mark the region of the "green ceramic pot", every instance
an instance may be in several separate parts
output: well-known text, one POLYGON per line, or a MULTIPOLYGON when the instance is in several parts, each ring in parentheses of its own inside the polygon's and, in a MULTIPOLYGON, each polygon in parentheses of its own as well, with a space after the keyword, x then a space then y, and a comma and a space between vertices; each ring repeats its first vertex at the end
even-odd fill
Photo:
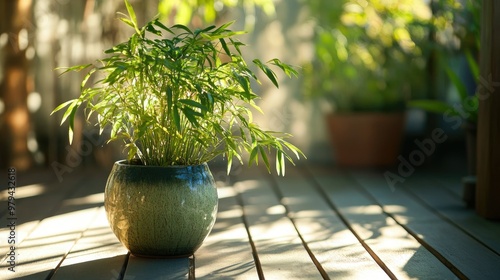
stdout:
POLYGON ((200 247, 203 241, 210 232, 214 224, 218 205, 217 191, 213 177, 207 165, 161 167, 137 165, 130 165, 125 161, 118 161, 114 165, 108 179, 105 191, 105 207, 109 223, 114 233, 123 245, 135 256, 154 257, 183 257, 191 255, 200 247))

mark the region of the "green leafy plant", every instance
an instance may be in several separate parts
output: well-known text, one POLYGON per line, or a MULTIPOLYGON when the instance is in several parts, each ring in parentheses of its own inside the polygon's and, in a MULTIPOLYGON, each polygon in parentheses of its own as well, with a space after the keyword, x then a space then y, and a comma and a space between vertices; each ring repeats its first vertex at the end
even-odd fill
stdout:
MULTIPOLYGON (((330 101, 337 112, 370 111, 404 111, 408 99, 412 96, 426 92, 426 64, 432 49, 436 46, 436 42, 432 42, 431 32, 444 31, 450 22, 448 15, 434 14, 427 1, 417 0, 386 1, 378 0, 367 1, 363 0, 343 0, 339 1, 321 0, 312 0, 307 2, 315 23, 314 45, 315 56, 311 64, 305 67, 306 93, 312 97, 319 97, 330 101)), ((455 0, 439 0, 447 5, 455 5, 455 0)))
POLYGON ((160 16, 164 18, 174 18, 174 22, 182 24, 189 25, 192 21, 194 17, 205 23, 214 23, 219 16, 227 8, 234 8, 238 6, 242 7, 244 11, 245 28, 253 28, 257 8, 259 8, 268 16, 275 16, 275 4, 273 0, 200 0, 180 0, 176 1, 166 0, 160 0, 159 7, 160 16))
MULTIPOLYGON (((153 19, 140 29, 134 11, 129 2, 125 0, 128 16, 122 13, 120 20, 133 28, 134 33, 128 40, 105 51, 109 56, 91 64, 70 67, 63 72, 90 69, 81 84, 81 93, 78 98, 65 102, 54 109, 53 113, 66 108, 61 124, 68 120, 70 142, 73 136, 73 124, 78 108, 83 106, 87 121, 94 116, 101 132, 107 127, 111 128, 110 141, 122 140, 128 152, 128 161, 138 160, 145 165, 163 166, 176 165, 194 165, 209 161, 222 154, 227 158, 228 174, 234 157, 243 164, 243 153, 249 153, 248 162, 258 164, 260 157, 270 171, 269 155, 275 151, 277 173, 284 175, 286 159, 293 163, 292 156, 304 156, 299 149, 285 140, 289 134, 263 130, 252 121, 252 108, 261 111, 255 102, 258 96, 251 88, 251 80, 259 82, 257 75, 245 62, 240 49, 245 45, 234 37, 244 32, 227 29, 231 23, 194 30, 179 24, 168 28, 157 19, 153 19), (93 77, 99 80, 90 86, 86 83, 93 77)), ((297 71, 277 58, 264 63, 254 58, 253 63, 275 86, 279 87, 276 73, 270 67, 282 70, 287 76, 297 75, 297 71)))
MULTIPOLYGON (((477 123, 479 102, 477 95, 469 95, 465 84, 455 72, 449 68, 446 68, 446 72, 452 84, 456 88, 459 98, 459 104, 454 104, 440 100, 430 99, 413 100, 408 102, 409 107, 419 108, 434 113, 442 114, 448 116, 457 116, 468 122, 477 123)), ((475 81, 479 82, 479 67, 470 52, 466 52, 466 57, 475 81)))

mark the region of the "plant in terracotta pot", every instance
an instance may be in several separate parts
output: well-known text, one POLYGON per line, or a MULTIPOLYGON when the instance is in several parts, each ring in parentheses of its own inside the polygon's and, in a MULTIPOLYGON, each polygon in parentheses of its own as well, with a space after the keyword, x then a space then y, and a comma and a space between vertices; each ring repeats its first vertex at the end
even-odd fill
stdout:
POLYGON ((378 0, 372 1, 349 0, 337 1, 318 0, 308 2, 315 25, 314 43, 315 49, 315 57, 311 64, 305 68, 306 86, 305 92, 310 96, 318 98, 331 107, 326 119, 328 125, 337 164, 344 166, 384 166, 396 163, 399 153, 404 131, 406 103, 409 98, 426 91, 426 67, 431 48, 430 33, 434 16, 426 1, 410 0, 400 1, 396 4, 378 0))
MULTIPOLYGON (((107 56, 93 64, 70 67, 67 71, 90 70, 82 82, 81 93, 79 97, 59 105, 53 112, 65 109, 61 122, 69 121, 70 142, 73 132, 73 121, 78 108, 82 107, 89 121, 94 120, 102 132, 106 127, 111 129, 109 141, 121 141, 128 152, 127 159, 116 162, 109 176, 105 191, 105 206, 110 226, 118 238, 135 256, 176 257, 190 255, 198 248, 213 226, 217 209, 217 192, 207 162, 221 155, 226 158, 228 174, 234 158, 243 163, 243 154, 248 154, 249 164, 258 163, 260 158, 269 171, 271 162, 269 155, 274 151, 277 174, 285 175, 285 161, 293 162, 291 157, 303 155, 299 149, 285 140, 289 134, 266 131, 253 122, 250 108, 259 109, 255 102, 258 97, 252 89, 251 81, 259 81, 257 76, 246 63, 241 53, 242 43, 234 37, 241 33, 229 30, 230 23, 193 30, 181 24, 168 28, 156 18, 139 28, 134 11, 129 2, 125 1, 129 16, 122 14, 121 20, 132 28, 134 32, 127 41, 119 44, 106 51, 107 56), (86 84, 93 78, 97 79, 96 83, 86 84)), ((264 63, 255 58, 256 68, 278 88, 277 74, 269 67, 276 67, 289 76, 298 74, 293 68, 277 59, 264 63)))

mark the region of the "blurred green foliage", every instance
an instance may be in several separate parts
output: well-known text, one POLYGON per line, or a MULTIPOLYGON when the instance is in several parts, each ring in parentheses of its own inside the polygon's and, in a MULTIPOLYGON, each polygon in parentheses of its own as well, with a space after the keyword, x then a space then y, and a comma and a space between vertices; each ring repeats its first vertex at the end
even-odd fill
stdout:
MULTIPOLYGON (((467 81, 461 77, 459 69, 453 69, 446 65, 443 66, 452 85, 455 89, 458 96, 455 104, 446 100, 432 99, 423 99, 413 100, 408 103, 409 106, 422 109, 434 113, 443 114, 447 119, 451 116, 457 116, 470 123, 477 123, 479 103, 476 93, 476 86, 472 92, 467 86, 467 81)), ((471 74, 474 82, 477 86, 479 82, 480 77, 478 61, 479 59, 480 37, 480 17, 481 1, 471 0, 466 0, 460 14, 455 21, 455 33, 460 41, 460 45, 459 52, 465 55, 467 62, 466 66, 471 74)))
POLYGON ((159 13, 162 18, 169 18, 175 23, 187 25, 202 25, 214 23, 221 14, 228 8, 243 7, 245 16, 245 26, 248 28, 252 28, 254 23, 256 9, 260 8, 266 15, 271 16, 275 14, 275 6, 273 0, 173 0, 160 0, 159 5, 159 13))
POLYGON ((480 42, 480 35, 481 31, 480 24, 480 14, 482 2, 481 0, 466 0, 461 11, 461 15, 456 21, 455 27, 456 33, 459 38, 461 42, 461 50, 465 51, 466 53, 469 52, 477 58, 479 52, 480 42))
POLYGON ((431 53, 438 48, 450 48, 455 37, 453 24, 455 13, 460 7, 457 0, 426 1, 422 0, 347 0, 340 1, 319 0, 306 1, 315 22, 314 42, 315 46, 315 59, 305 67, 305 90, 307 95, 323 97, 331 101, 336 111, 391 111, 404 110, 406 102, 413 93, 426 91, 428 74, 426 69, 431 53))

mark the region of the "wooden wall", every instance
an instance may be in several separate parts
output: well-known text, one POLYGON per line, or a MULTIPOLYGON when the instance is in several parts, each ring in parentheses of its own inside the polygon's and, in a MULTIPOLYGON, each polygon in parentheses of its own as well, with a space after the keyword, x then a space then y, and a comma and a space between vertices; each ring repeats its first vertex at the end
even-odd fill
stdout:
POLYGON ((496 219, 500 219, 500 35, 500 2, 492 0, 483 0, 480 63, 480 78, 479 97, 480 101, 478 127, 478 147, 477 176, 476 209, 479 214, 487 218, 496 219))

